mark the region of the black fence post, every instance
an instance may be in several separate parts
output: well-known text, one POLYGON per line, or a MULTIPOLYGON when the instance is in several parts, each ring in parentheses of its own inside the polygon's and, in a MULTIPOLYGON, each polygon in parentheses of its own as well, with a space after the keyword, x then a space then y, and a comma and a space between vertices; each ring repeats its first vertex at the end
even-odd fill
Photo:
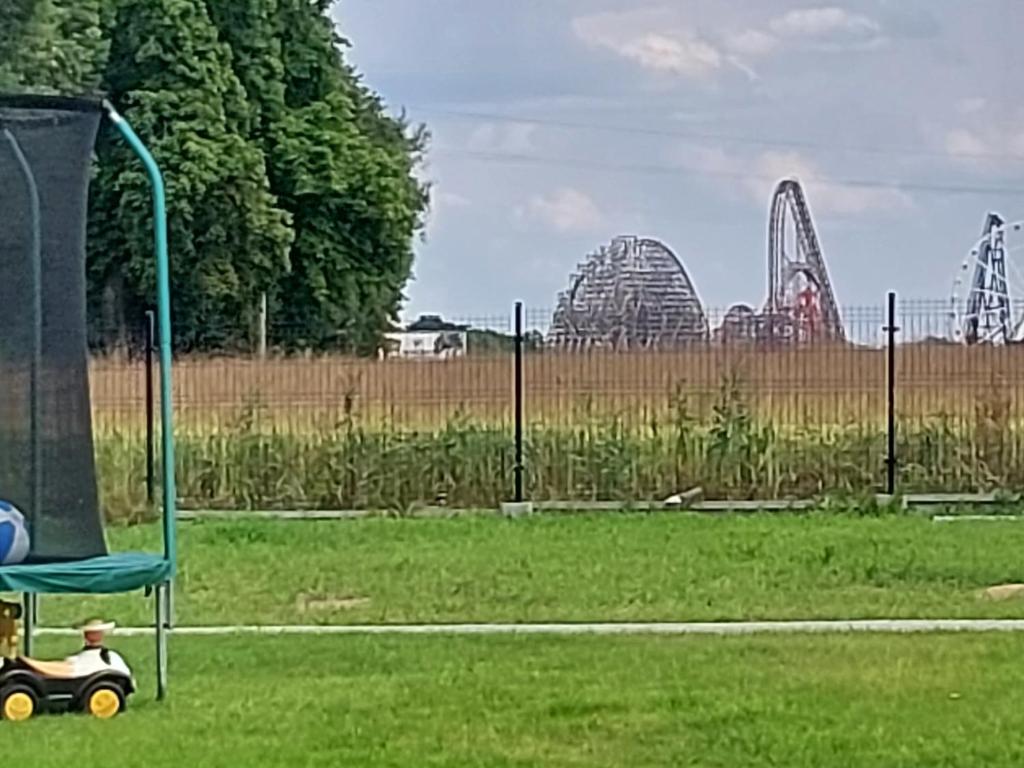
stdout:
POLYGON ((888 295, 887 324, 884 330, 887 332, 887 454, 886 462, 887 470, 887 478, 886 491, 890 496, 895 494, 897 481, 896 426, 896 334, 900 330, 897 324, 897 297, 895 292, 890 291, 888 295))
POLYGON ((155 407, 153 367, 155 343, 155 312, 148 309, 145 314, 145 397, 146 419, 146 482, 147 502, 152 506, 155 496, 155 407))
POLYGON ((523 325, 523 302, 515 302, 515 342, 514 365, 514 407, 515 411, 514 420, 515 434, 514 501, 520 504, 523 500, 523 474, 524 470, 523 455, 523 348, 524 344, 523 325))

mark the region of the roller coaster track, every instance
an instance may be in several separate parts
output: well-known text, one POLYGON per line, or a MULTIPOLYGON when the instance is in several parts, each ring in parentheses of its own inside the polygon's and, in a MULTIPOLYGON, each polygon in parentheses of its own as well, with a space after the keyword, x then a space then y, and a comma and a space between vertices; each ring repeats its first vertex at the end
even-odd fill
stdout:
POLYGON ((773 195, 770 214, 768 260, 768 298, 764 314, 775 324, 779 321, 792 322, 799 340, 845 340, 845 333, 822 251, 803 189, 796 179, 780 181, 773 195))
POLYGON ((569 289, 560 295, 549 333, 549 343, 564 348, 584 348, 597 347, 620 350, 669 347, 706 340, 708 333, 708 320, 695 288, 681 261, 666 245, 654 239, 626 236, 617 238, 588 257, 571 276, 569 289))

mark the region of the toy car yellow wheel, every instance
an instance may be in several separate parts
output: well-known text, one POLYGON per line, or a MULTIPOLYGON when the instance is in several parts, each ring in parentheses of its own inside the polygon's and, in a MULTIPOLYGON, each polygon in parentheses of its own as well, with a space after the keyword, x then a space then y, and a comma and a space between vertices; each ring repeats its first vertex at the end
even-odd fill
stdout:
POLYGON ((38 705, 38 698, 36 694, 31 688, 21 685, 13 685, 0 692, 0 711, 4 720, 21 721, 30 719, 36 712, 38 705))
POLYGON ((99 685, 89 690, 85 697, 85 709, 90 715, 102 719, 111 719, 124 710, 124 697, 121 691, 112 685, 99 685))

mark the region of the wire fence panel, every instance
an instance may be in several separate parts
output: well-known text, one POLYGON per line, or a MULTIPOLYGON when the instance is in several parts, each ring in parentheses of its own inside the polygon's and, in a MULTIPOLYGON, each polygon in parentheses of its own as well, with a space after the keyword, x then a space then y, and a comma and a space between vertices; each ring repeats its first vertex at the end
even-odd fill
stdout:
MULTIPOLYGON (((843 309, 846 342, 812 343, 721 334, 727 314, 708 310, 708 335, 685 345, 616 349, 548 344, 552 310, 526 311, 524 392, 527 499, 648 501, 700 486, 710 498, 795 498, 824 493, 872 493, 884 489, 887 428, 885 309, 880 306, 843 309)), ((189 507, 262 508, 406 508, 415 503, 490 506, 511 497, 514 471, 513 330, 510 313, 425 326, 422 332, 394 335, 375 356, 357 357, 329 349, 298 353, 279 350, 274 339, 291 337, 290 329, 268 328, 265 356, 259 343, 218 353, 177 348, 174 387, 180 497, 189 507)), ((934 303, 903 303, 897 321, 897 449, 901 490, 939 492, 1013 489, 1024 485, 1021 435, 1024 346, 950 343, 948 307, 934 303)), ((107 506, 137 509, 145 495, 145 366, 141 346, 133 342, 125 349, 93 353, 91 381, 101 479, 107 506)))
POLYGON ((905 490, 966 492, 1020 489, 1024 483, 1022 420, 1024 412, 1020 382, 1024 381, 1024 344, 968 345, 946 342, 951 314, 940 305, 920 302, 902 304, 899 322, 903 343, 897 351, 897 391, 898 437, 902 486, 905 490))
MULTIPOLYGON (((880 309, 849 309, 844 318, 855 337, 873 339, 874 345, 786 344, 708 340, 675 348, 618 351, 603 349, 537 351, 528 358, 526 384, 532 490, 536 498, 635 499, 663 498, 696 485, 718 498, 768 498, 843 490, 873 489, 880 481, 885 433, 885 356, 877 341, 884 320, 880 309)), ((708 312, 710 327, 721 327, 724 313, 708 312)), ((531 315, 538 323, 545 313, 531 315)))
MULTIPOLYGON (((406 509, 410 503, 493 504, 506 496, 512 464, 511 427, 511 317, 467 318, 463 347, 449 350, 450 339, 429 338, 428 348, 406 356, 387 354, 358 358, 328 349, 300 354, 277 351, 273 340, 289 330, 269 328, 267 356, 235 349, 227 354, 176 348, 173 389, 178 463, 178 492, 187 507, 338 508, 364 507, 406 509)), ((99 453, 106 468, 105 496, 118 506, 138 506, 145 470, 145 381, 142 357, 128 348, 119 353, 93 356, 91 378, 99 453)))

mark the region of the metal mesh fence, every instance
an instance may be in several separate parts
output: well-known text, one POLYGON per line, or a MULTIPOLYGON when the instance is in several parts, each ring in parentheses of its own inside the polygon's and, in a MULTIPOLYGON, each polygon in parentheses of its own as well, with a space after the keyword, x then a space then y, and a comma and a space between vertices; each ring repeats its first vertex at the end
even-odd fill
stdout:
MULTIPOLYGON (((848 343, 802 344, 707 341, 678 348, 624 351, 555 349, 545 343, 551 311, 526 310, 524 342, 524 431, 527 498, 569 500, 656 500, 697 485, 717 498, 775 498, 834 493, 872 493, 884 489, 888 399, 885 307, 844 308, 848 343)), ((398 348, 374 358, 355 358, 328 351, 286 354, 274 349, 275 328, 269 328, 267 355, 235 351, 225 355, 177 349, 174 388, 181 501, 192 507, 388 507, 441 501, 460 506, 489 506, 512 495, 514 461, 513 320, 511 314, 454 320, 464 336, 454 353, 426 331, 424 348, 404 354, 398 348)), ((1024 347, 948 343, 948 310, 943 302, 902 303, 897 319, 896 402, 900 490, 921 492, 1010 490, 1021 487, 1022 407, 1019 380, 1024 368, 1024 347)), ((101 469, 106 495, 137 496, 144 468, 145 396, 143 356, 97 354, 92 361, 92 382, 101 469), (131 478, 132 489, 117 489, 121 478, 131 478)), ((708 312, 710 327, 719 327, 725 313, 708 312)))

